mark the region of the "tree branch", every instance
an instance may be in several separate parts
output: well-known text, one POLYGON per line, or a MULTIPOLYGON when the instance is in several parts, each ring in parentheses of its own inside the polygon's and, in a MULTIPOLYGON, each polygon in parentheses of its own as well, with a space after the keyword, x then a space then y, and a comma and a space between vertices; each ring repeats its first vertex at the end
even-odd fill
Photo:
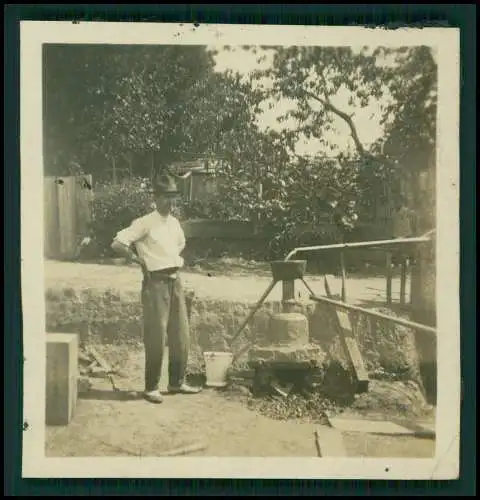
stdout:
POLYGON ((354 142, 357 150, 361 156, 366 156, 372 159, 372 156, 365 149, 359 138, 355 125, 352 120, 351 116, 341 110, 331 103, 331 101, 327 98, 322 98, 311 92, 304 89, 300 90, 307 96, 323 104, 326 109, 332 112, 342 119, 346 122, 350 130, 351 135, 354 142))

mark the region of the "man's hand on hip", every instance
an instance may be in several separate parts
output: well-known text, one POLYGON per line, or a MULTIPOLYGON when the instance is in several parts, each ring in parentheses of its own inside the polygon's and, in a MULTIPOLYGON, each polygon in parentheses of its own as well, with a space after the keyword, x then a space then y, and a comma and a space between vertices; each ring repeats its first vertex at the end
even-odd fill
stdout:
POLYGON ((132 250, 132 248, 116 240, 112 244, 112 248, 115 252, 124 256, 129 262, 133 262, 139 265, 142 269, 142 271, 147 272, 147 268, 144 260, 137 255, 137 253, 132 250))

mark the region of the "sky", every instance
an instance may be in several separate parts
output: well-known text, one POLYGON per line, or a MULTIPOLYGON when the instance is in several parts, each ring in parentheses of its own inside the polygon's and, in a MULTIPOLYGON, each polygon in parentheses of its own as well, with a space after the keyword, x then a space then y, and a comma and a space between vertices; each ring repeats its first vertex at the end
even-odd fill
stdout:
MULTIPOLYGON (((365 108, 353 107, 348 104, 349 92, 345 91, 336 95, 332 102, 347 113, 354 114, 352 118, 356 126, 359 137, 363 144, 367 147, 383 135, 383 130, 380 122, 379 104, 374 102, 365 108)), ((271 63, 267 60, 261 67, 257 61, 259 55, 239 48, 233 48, 227 51, 217 47, 211 47, 219 52, 215 57, 216 71, 224 71, 228 70, 237 71, 241 74, 247 75, 254 70, 266 67, 271 63)), ((334 130, 327 133, 329 141, 338 151, 345 151, 354 147, 347 124, 341 118, 335 117, 334 130)), ((286 124, 278 124, 277 118, 293 107, 293 102, 283 99, 270 111, 266 105, 263 113, 259 118, 259 123, 262 128, 272 128, 278 130, 286 124)), ((333 155, 336 151, 324 150, 314 138, 313 140, 300 142, 297 146, 297 153, 308 155, 333 155)), ((289 127, 295 127, 294 122, 287 123, 289 127)))

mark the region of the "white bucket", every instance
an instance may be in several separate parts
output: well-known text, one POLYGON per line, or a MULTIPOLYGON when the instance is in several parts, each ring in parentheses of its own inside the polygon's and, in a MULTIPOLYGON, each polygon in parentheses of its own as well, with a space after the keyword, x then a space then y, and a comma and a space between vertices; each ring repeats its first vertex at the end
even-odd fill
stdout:
POLYGON ((227 373, 232 364, 233 358, 233 353, 229 352, 204 352, 204 357, 206 368, 206 385, 210 387, 225 387, 227 384, 227 373))

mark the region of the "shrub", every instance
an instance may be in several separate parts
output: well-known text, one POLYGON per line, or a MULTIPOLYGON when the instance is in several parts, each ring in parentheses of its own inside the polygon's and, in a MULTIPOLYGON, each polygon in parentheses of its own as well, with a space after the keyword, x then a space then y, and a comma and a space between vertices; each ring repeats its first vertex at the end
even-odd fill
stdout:
POLYGON ((119 184, 97 184, 95 188, 95 196, 92 208, 93 216, 91 226, 91 231, 97 251, 103 257, 111 256, 112 252, 110 248, 111 243, 117 232, 131 223, 134 219, 147 213, 152 209, 152 201, 149 189, 149 184, 148 179, 139 178, 126 180, 119 184))
MULTIPOLYGON (((342 240, 336 228, 328 220, 307 224, 303 229, 302 224, 285 222, 284 227, 276 220, 257 224, 257 236, 247 239, 221 238, 193 238, 189 239, 184 255, 187 263, 195 263, 196 260, 205 258, 240 257, 250 260, 269 260, 283 258, 294 247, 336 243, 342 240)), ((149 180, 142 178, 123 180, 120 184, 97 183, 95 187, 95 197, 93 203, 93 221, 91 225, 92 244, 82 252, 82 257, 87 259, 114 257, 110 245, 117 232, 131 223, 134 219, 147 213, 152 209, 149 180)), ((230 220, 226 210, 230 204, 232 211, 235 207, 235 200, 226 201, 216 194, 205 199, 192 202, 182 201, 178 204, 176 215, 183 221, 191 219, 230 220)), ((301 258, 307 258, 309 262, 309 271, 335 273, 339 271, 339 257, 337 252, 303 254, 301 258)), ((360 251, 349 253, 347 260, 348 271, 363 270, 363 262, 365 258, 360 251)), ((368 239, 369 234, 362 234, 360 238, 353 230, 353 239, 368 239)))

